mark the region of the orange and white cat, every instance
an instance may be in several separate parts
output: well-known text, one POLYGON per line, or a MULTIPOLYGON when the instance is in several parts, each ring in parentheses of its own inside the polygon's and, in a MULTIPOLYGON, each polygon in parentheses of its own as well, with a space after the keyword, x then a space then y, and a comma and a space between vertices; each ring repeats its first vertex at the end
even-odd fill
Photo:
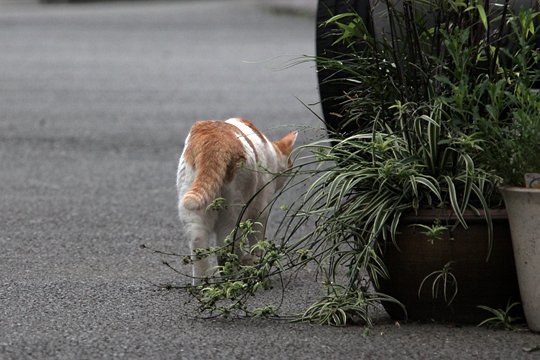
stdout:
MULTIPOLYGON (((290 168, 292 164, 290 157, 297 135, 296 131, 290 133, 279 140, 271 142, 250 122, 241 118, 233 118, 226 121, 199 121, 193 125, 187 138, 179 163, 177 175, 178 206, 179 214, 189 241, 193 262, 193 283, 195 284, 209 274, 210 262, 208 258, 197 259, 193 256, 195 249, 205 249, 214 245, 223 246, 225 238, 229 235, 236 225, 243 205, 250 202, 241 220, 251 219, 263 225, 257 229, 258 233, 249 238, 250 246, 260 240, 256 236, 263 237, 268 215, 267 206, 275 194, 284 184, 285 180, 279 177, 273 181, 276 173, 280 173, 290 168), (208 205, 218 198, 223 198, 225 202, 218 211, 207 210, 208 205)), ((248 265, 253 259, 244 254, 240 261, 248 265)))

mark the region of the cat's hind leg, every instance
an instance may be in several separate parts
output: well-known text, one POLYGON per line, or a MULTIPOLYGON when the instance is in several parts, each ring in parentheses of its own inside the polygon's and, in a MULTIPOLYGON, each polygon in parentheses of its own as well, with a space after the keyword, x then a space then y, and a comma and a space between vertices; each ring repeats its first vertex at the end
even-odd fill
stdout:
POLYGON ((211 246, 211 242, 212 232, 203 224, 191 224, 187 226, 187 232, 190 244, 190 249, 192 261, 192 282, 194 286, 201 283, 204 278, 210 276, 211 265, 209 256, 205 255, 205 251, 211 246))
MULTIPOLYGON (((250 229, 247 226, 246 220, 239 222, 241 208, 233 208, 235 207, 220 211, 216 226, 217 246, 221 246, 224 250, 237 256, 241 265, 253 265, 258 258, 253 258, 251 251, 252 247, 259 239, 258 235, 263 229, 260 223, 254 223, 250 220, 252 224, 250 229)), ((226 257, 218 257, 218 264, 224 267, 226 257)))
MULTIPOLYGON (((237 243, 239 241, 232 238, 236 235, 240 235, 241 230, 235 231, 238 217, 235 212, 227 211, 222 211, 219 216, 216 227, 216 245, 221 248, 226 252, 233 253, 240 257, 241 257, 237 243)), ((219 266, 224 266, 226 261, 226 256, 218 256, 217 261, 219 266)))

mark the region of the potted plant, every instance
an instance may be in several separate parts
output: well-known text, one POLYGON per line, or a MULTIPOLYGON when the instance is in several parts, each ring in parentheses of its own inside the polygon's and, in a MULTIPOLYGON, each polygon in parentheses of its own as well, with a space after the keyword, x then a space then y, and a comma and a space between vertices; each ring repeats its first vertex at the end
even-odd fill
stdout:
MULTIPOLYGON (((335 25, 337 42, 346 42, 346 52, 318 60, 318 67, 327 74, 323 82, 336 84, 345 83, 346 95, 337 98, 341 107, 340 122, 348 128, 352 122, 357 130, 346 142, 347 149, 352 139, 362 139, 367 145, 359 152, 364 155, 356 159, 364 170, 361 178, 355 182, 357 197, 365 195, 377 200, 364 205, 374 213, 383 215, 379 218, 359 215, 358 221, 371 236, 391 239, 398 247, 386 246, 384 258, 394 282, 382 281, 380 289, 391 292, 405 304, 413 318, 432 318, 476 321, 483 315, 475 308, 491 301, 501 307, 512 297, 517 298, 508 226, 503 211, 492 211, 502 205, 496 187, 502 181, 492 163, 501 153, 492 150, 499 144, 488 130, 513 112, 530 108, 526 101, 518 103, 505 95, 518 92, 516 78, 531 88, 535 82, 534 74, 537 68, 535 14, 532 9, 512 9, 508 4, 490 9, 488 3, 455 1, 442 2, 430 1, 417 2, 405 1, 398 6, 386 1, 386 33, 373 34, 374 24, 366 24, 364 16, 352 13, 337 14, 322 25, 335 25), (487 261, 467 262, 482 246, 473 248, 471 224, 483 221, 483 238, 489 238, 487 261), (410 268, 418 268, 418 253, 429 259, 437 258, 439 265, 419 279, 411 280, 410 268), (488 289, 478 290, 481 285, 489 285, 494 292, 482 299, 460 300, 466 291, 488 294, 488 289), (428 247, 412 246, 412 238, 423 238, 420 243, 440 252, 425 256, 428 247), (429 294, 445 301, 422 301, 422 297, 429 294), (394 283, 405 283, 408 290, 394 290, 394 283), (425 208, 435 210, 435 215, 426 220, 425 208), (401 260, 397 267, 390 267, 389 261, 401 260), (419 303, 419 308, 411 311, 413 303, 419 303), (407 240, 400 239, 399 233, 409 236, 407 240), (494 278, 503 282, 487 284, 494 278), (510 285, 503 290, 501 283, 510 285), (520 78, 529 73, 526 81, 520 78), (421 217, 410 220, 413 214, 421 217)), ((396 317, 397 310, 390 305, 388 311, 396 317)))
POLYGON ((503 187, 502 189, 510 223, 513 247, 522 302, 524 313, 528 326, 531 330, 539 332, 540 328, 540 242, 539 238, 540 232, 540 227, 536 219, 540 209, 540 189, 534 189, 522 187, 503 187))
POLYGON ((540 52, 536 46, 538 13, 532 13, 522 17, 522 22, 516 30, 521 31, 522 37, 513 41, 519 41, 523 50, 513 61, 514 68, 508 77, 509 87, 498 83, 491 84, 489 91, 493 98, 504 97, 504 107, 496 100, 490 113, 491 119, 484 118, 479 121, 479 128, 488 141, 485 147, 485 160, 497 175, 501 176, 503 185, 500 189, 503 195, 510 223, 515 260, 523 308, 529 329, 540 332, 540 225, 536 218, 540 210, 540 156, 540 97, 535 86, 540 78, 540 52), (504 93, 499 93, 499 89, 506 88, 504 93))
MULTIPOLYGON (((531 11, 515 13, 506 5, 493 9, 485 8, 483 2, 455 0, 443 1, 423 0, 419 8, 414 1, 401 1, 398 8, 386 1, 389 29, 376 37, 362 16, 353 13, 338 14, 323 22, 322 27, 334 26, 328 36, 345 51, 328 58, 317 57, 322 84, 345 85, 345 92, 336 96, 334 131, 330 141, 324 140, 306 145, 296 154, 308 154, 289 171, 296 176, 288 178, 283 192, 294 191, 295 202, 281 205, 282 219, 275 232, 245 251, 258 253, 260 260, 247 267, 221 252, 227 249, 208 249, 228 260, 215 270, 219 275, 190 290, 202 310, 224 314, 271 315, 276 313, 276 305, 253 309, 248 306, 249 300, 258 290, 271 288, 277 284, 269 278, 278 277, 281 285, 287 284, 286 274, 313 265, 326 293, 300 314, 299 319, 335 325, 353 322, 371 323, 373 310, 381 301, 393 317, 425 320, 480 321, 485 315, 478 307, 504 308, 508 301, 520 301, 507 220, 504 215, 503 200, 498 188, 503 176, 495 169, 497 127, 489 125, 495 112, 504 120, 520 108, 505 95, 516 92, 515 79, 521 76, 515 60, 530 49, 528 43, 519 41, 530 27, 531 11), (431 261, 415 281, 409 282, 411 270, 419 269, 421 260, 431 261), (397 282, 404 285, 405 293, 393 287, 397 282), (465 301, 466 294, 480 297, 465 301), (393 259, 406 262, 392 266, 393 259), (306 186, 305 178, 313 180, 306 186)), ((227 243, 243 240, 255 228, 244 222, 227 239, 227 243)), ((519 69, 529 69, 528 60, 523 60, 519 69)), ((277 197, 267 210, 281 204, 277 197)))

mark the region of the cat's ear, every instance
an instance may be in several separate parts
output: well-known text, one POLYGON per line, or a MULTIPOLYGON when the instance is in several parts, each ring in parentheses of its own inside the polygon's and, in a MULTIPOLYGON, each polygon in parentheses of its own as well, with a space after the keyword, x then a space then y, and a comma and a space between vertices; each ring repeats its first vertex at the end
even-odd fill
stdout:
POLYGON ((279 140, 273 142, 274 144, 279 150, 283 155, 288 156, 290 155, 293 149, 293 147, 298 135, 298 131, 294 131, 289 133, 279 140))

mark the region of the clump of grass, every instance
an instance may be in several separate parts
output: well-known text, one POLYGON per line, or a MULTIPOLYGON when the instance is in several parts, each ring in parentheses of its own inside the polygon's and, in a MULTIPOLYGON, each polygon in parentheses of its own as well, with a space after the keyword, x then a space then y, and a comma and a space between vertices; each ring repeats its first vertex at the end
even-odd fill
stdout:
POLYGON ((490 313, 491 317, 487 318, 477 325, 480 327, 484 326, 489 327, 501 328, 507 330, 516 330, 521 323, 522 325, 522 318, 513 316, 511 314, 514 308, 519 307, 521 304, 518 302, 509 303, 511 302, 509 301, 505 309, 495 309, 484 305, 480 305, 477 307, 490 313))

